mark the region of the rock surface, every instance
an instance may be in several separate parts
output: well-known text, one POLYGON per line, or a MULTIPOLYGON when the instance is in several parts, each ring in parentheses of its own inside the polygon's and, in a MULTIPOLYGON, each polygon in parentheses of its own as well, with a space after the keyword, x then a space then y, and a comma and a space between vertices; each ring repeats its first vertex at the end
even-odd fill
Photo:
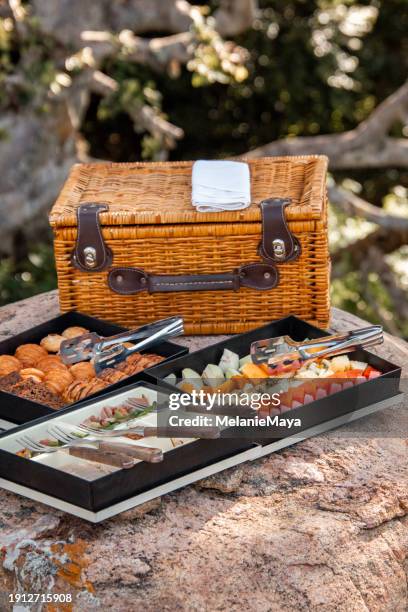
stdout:
MULTIPOLYGON (((0 491, 0 610, 12 610, 7 593, 18 592, 71 593, 73 600, 72 607, 32 605, 30 609, 87 611, 111 608, 115 612, 169 610, 252 611, 403 612, 408 608, 408 426, 405 404, 301 443, 263 459, 244 464, 128 512, 96 526, 7 492, 0 491)), ((0 338, 16 333, 59 313, 55 291, 0 309, 0 338)), ((378 352, 391 361, 408 366, 408 344, 389 335, 378 352)), ((334 309, 332 319, 333 329, 347 329, 361 323, 357 318, 334 309)), ((221 338, 188 338, 193 349, 221 338)))

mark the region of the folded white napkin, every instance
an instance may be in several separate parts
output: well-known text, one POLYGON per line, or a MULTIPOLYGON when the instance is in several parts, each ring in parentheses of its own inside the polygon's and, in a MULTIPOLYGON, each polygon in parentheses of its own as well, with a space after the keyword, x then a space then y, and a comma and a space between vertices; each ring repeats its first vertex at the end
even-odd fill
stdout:
POLYGON ((215 212, 233 210, 239 210, 248 207, 251 201, 250 188, 250 174, 248 164, 242 162, 228 161, 214 161, 200 160, 193 163, 192 176, 192 203, 199 212, 215 212))

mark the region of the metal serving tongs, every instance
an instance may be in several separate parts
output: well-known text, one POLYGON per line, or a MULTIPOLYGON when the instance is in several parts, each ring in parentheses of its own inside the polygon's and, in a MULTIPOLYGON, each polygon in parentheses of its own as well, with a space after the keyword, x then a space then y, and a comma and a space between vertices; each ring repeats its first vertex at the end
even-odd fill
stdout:
POLYGON ((253 362, 257 364, 266 363, 273 370, 287 370, 296 369, 311 361, 324 357, 329 357, 353 351, 357 349, 369 347, 383 343, 383 327, 376 325, 326 337, 301 342, 297 342, 288 336, 284 336, 258 341, 251 344, 250 354, 253 362))
POLYGON ((95 333, 88 333, 62 342, 60 348, 61 360, 66 364, 73 364, 81 361, 92 360, 96 373, 106 368, 111 368, 123 361, 130 355, 172 337, 181 335, 184 330, 182 317, 170 317, 136 329, 105 338, 95 333), (124 343, 137 341, 133 346, 127 347, 124 343))

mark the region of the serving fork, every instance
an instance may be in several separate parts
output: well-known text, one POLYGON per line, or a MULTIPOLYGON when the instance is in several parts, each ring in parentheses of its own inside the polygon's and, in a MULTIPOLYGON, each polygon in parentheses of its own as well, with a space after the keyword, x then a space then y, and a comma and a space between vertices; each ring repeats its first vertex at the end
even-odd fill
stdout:
POLYGON ((37 453, 45 453, 50 454, 64 449, 68 449, 71 455, 104 463, 111 465, 123 467, 132 467, 138 461, 143 461, 151 463, 161 462, 163 459, 163 453, 161 449, 151 447, 131 445, 123 443, 106 441, 93 437, 82 438, 67 432, 57 425, 52 425, 48 430, 50 434, 54 438, 61 443, 57 446, 50 446, 37 441, 26 435, 23 436, 16 441, 23 447, 37 453))
POLYGON ((68 427, 73 435, 84 436, 91 436, 97 439, 102 439, 120 437, 130 434, 134 434, 144 438, 149 437, 165 437, 214 439, 220 437, 220 428, 215 426, 192 427, 188 426, 146 426, 142 425, 134 426, 126 426, 126 424, 121 424, 111 430, 105 430, 81 424, 79 425, 72 425, 63 423, 64 428, 68 427))

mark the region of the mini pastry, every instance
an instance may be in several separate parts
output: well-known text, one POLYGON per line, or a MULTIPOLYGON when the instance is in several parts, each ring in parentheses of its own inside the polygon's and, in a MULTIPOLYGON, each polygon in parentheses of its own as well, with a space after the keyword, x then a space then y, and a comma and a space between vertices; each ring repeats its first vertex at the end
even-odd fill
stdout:
POLYGON ((128 370, 131 365, 136 366, 138 362, 141 358, 142 357, 140 353, 135 353, 131 355, 127 358, 127 359, 121 362, 117 365, 115 369, 121 371, 126 372, 127 368, 128 370))
POLYGON ((116 370, 112 368, 105 368, 98 376, 98 378, 110 384, 113 384, 122 380, 126 378, 127 378, 127 376, 124 372, 116 370))
POLYGON ((61 343, 65 339, 63 336, 56 334, 50 334, 41 340, 40 344, 47 352, 56 353, 59 351, 61 343))
POLYGON ((63 399, 68 403, 72 403, 78 401, 87 397, 105 388, 107 385, 105 382, 97 378, 94 378, 90 381, 84 381, 74 380, 65 390, 63 394, 63 399))
POLYGON ((18 347, 15 352, 15 357, 22 363, 24 367, 35 367, 39 360, 43 357, 47 355, 47 351, 42 347, 36 344, 25 344, 18 347))
POLYGON ((10 355, 0 355, 0 377, 5 376, 11 373, 11 372, 18 371, 22 368, 22 364, 17 358, 10 355))
POLYGON ((57 370, 68 371, 67 365, 63 364, 59 356, 55 355, 48 355, 42 358, 36 365, 36 367, 46 373, 52 370, 57 370))
POLYGON ((116 369, 118 369, 125 373, 129 376, 140 372, 162 361, 163 361, 164 357, 158 355, 146 353, 147 354, 134 353, 127 358, 124 362, 120 363, 116 369))
POLYGON ((80 336, 89 332, 89 330, 85 328, 78 326, 73 326, 66 329, 62 332, 62 336, 66 339, 69 339, 74 338, 80 336))
POLYGON ((74 379, 85 381, 89 380, 95 377, 95 370, 93 366, 90 362, 80 362, 75 364, 70 367, 70 373, 73 375, 74 379))
POLYGON ((130 355, 126 358, 126 362, 129 364, 136 365, 143 357, 142 353, 136 352, 130 355))
POLYGON ((128 376, 130 376, 136 374, 140 372, 144 369, 144 367, 139 365, 140 364, 133 364, 125 363, 124 367, 120 370, 128 376))
POLYGON ((80 399, 83 399, 103 389, 108 386, 108 383, 95 377, 95 378, 90 381, 87 383, 87 387, 80 395, 80 399))
POLYGON ((35 368, 25 368, 21 370, 20 371, 20 375, 22 379, 28 379, 32 380, 37 383, 42 381, 44 377, 44 373, 40 370, 35 368))
POLYGON ((75 379, 72 383, 67 386, 63 393, 63 398, 65 402, 70 403, 77 401, 80 393, 86 386, 87 382, 75 379))
POLYGON ((69 371, 57 370, 52 370, 47 372, 44 378, 45 385, 55 393, 62 394, 65 389, 72 381, 73 377, 69 371))

